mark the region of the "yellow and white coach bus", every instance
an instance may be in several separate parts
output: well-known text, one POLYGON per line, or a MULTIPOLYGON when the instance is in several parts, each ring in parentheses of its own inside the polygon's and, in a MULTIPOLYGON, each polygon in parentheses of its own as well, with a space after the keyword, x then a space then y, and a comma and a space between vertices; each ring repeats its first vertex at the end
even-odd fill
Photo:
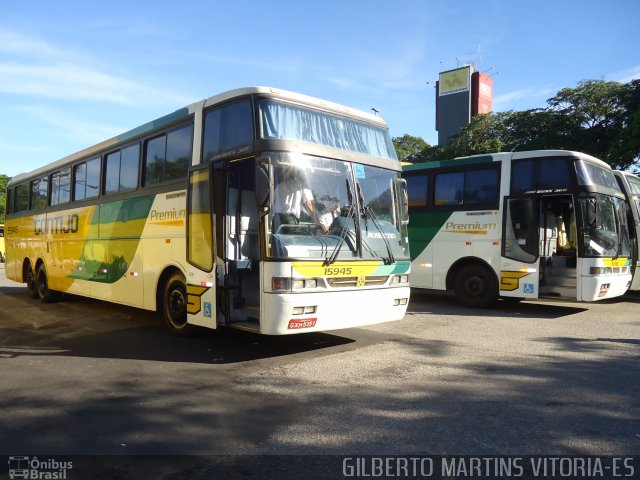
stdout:
POLYGON ((489 307, 499 296, 510 299, 530 299, 550 297, 588 302, 623 295, 631 282, 631 256, 625 199, 609 166, 598 159, 578 152, 545 150, 524 152, 488 154, 405 166, 403 175, 408 184, 410 220, 409 233, 412 257, 411 283, 413 287, 453 291, 466 306, 489 307))
POLYGON ((49 303, 64 292, 162 312, 169 329, 178 334, 188 334, 195 325, 213 328, 224 325, 272 335, 330 330, 398 320, 404 317, 409 297, 408 275, 410 268, 407 232, 406 188, 385 121, 373 115, 303 95, 262 87, 232 90, 197 103, 29 173, 16 176, 8 184, 8 213, 6 223, 7 277, 26 284, 34 297, 49 303))

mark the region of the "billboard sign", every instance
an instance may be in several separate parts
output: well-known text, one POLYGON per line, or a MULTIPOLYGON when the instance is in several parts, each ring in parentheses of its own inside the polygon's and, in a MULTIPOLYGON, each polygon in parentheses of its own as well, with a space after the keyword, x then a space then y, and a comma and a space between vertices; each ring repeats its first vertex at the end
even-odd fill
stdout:
POLYGON ((471 66, 467 66, 441 73, 439 75, 439 96, 449 95, 469 91, 470 87, 471 66))
POLYGON ((489 114, 492 110, 493 79, 485 74, 480 72, 475 72, 472 76, 472 116, 479 114, 489 114))

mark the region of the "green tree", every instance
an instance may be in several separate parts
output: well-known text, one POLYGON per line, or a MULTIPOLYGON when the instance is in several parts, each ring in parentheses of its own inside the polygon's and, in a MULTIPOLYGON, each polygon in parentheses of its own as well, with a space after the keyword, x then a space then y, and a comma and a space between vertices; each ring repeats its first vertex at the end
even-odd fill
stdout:
POLYGON ((6 196, 7 184, 10 179, 11 178, 4 174, 0 174, 0 223, 4 223, 5 217, 6 200, 6 196))
POLYGON ((625 109, 624 115, 623 127, 618 134, 613 140, 609 150, 609 161, 616 164, 619 169, 629 169, 633 166, 637 171, 640 158, 640 79, 636 79, 627 84, 627 88, 623 95, 623 102, 625 109))
POLYGON ((503 115, 484 114, 475 116, 471 119, 471 122, 463 127, 460 133, 454 136, 450 141, 447 146, 448 153, 450 158, 464 156, 493 152, 503 151, 507 146, 504 141, 505 131, 504 120, 503 115))
POLYGON ((548 109, 533 109, 522 111, 510 111, 498 114, 503 125, 501 132, 505 150, 512 151, 547 149, 572 149, 573 145, 572 140, 575 129, 575 123, 565 116, 556 113, 548 109))
POLYGON ((637 162, 640 152, 634 139, 634 119, 640 106, 640 83, 636 80, 626 84, 601 80, 586 80, 581 82, 574 88, 564 88, 548 101, 550 108, 559 114, 574 121, 575 127, 572 138, 575 149, 588 153, 604 160, 614 168, 627 169, 637 162))
POLYGON ((431 146, 422 138, 406 134, 401 137, 394 137, 392 140, 400 161, 407 161, 412 162, 416 161, 416 158, 421 151, 431 146))

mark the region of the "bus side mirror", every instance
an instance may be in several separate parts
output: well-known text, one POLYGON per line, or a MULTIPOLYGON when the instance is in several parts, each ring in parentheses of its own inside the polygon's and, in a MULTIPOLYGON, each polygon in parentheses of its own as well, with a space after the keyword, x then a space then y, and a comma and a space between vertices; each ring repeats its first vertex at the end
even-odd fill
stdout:
POLYGON ((403 225, 407 225, 409 222, 408 196, 407 183, 406 179, 400 178, 398 181, 397 186, 399 194, 401 219, 403 225))
POLYGON ((255 177, 255 191, 256 205, 261 208, 271 208, 274 186, 272 165, 268 163, 270 159, 267 157, 261 157, 256 160, 255 177))

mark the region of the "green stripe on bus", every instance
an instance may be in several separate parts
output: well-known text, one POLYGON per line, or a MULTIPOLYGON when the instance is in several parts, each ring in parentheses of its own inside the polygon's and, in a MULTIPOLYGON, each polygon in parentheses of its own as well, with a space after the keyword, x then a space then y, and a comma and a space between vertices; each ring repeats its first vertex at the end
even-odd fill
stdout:
POLYGON ((465 166, 470 165, 492 163, 494 160, 493 156, 487 155, 472 157, 466 157, 457 159, 437 161, 430 161, 403 166, 403 171, 408 172, 417 171, 447 167, 465 166))
POLYGON ((183 119, 187 119, 189 115, 189 109, 185 107, 165 116, 159 118, 122 134, 116 137, 118 143, 123 143, 131 139, 134 139, 153 131, 175 123, 183 119))
POLYGON ((146 197, 133 198, 100 205, 96 208, 90 223, 89 240, 85 241, 79 263, 68 278, 79 279, 103 283, 114 283, 125 275, 137 251, 141 236, 154 201, 155 196, 151 195, 146 197), (106 257, 107 261, 94 259, 96 255, 100 257, 106 257))
POLYGON ((445 223, 451 216, 453 212, 417 212, 411 214, 411 220, 408 228, 411 257, 413 261, 430 243, 445 223))
POLYGON ((155 198, 154 194, 149 196, 132 198, 99 205, 96 211, 99 211, 99 215, 94 214, 91 224, 106 224, 120 222, 127 222, 133 220, 146 219, 148 216, 155 198))

